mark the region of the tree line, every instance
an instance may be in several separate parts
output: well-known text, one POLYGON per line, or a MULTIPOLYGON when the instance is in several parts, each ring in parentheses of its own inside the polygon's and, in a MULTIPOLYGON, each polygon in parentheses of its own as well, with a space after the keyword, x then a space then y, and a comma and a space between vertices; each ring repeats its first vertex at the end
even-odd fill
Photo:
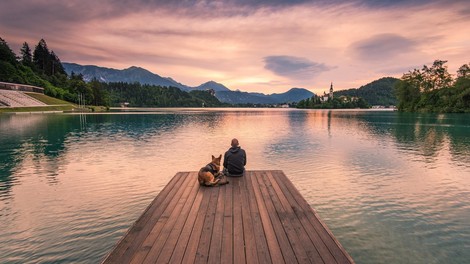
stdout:
POLYGON ((404 74, 399 82, 395 86, 396 95, 398 100, 398 110, 408 112, 470 112, 470 63, 462 65, 458 70, 455 78, 449 73, 446 65, 447 61, 441 60, 435 60, 432 66, 425 65, 420 69, 415 69, 404 74))
POLYGON ((315 95, 310 98, 305 99, 298 102, 296 106, 297 108, 312 109, 344 109, 365 108, 369 108, 370 106, 363 98, 359 97, 344 96, 338 97, 330 98, 326 101, 322 101, 321 97, 315 95))
POLYGON ((164 87, 152 85, 143 85, 139 83, 109 83, 101 82, 95 79, 87 83, 81 74, 67 74, 59 58, 53 51, 49 49, 45 40, 41 39, 32 51, 27 41, 22 44, 19 57, 15 54, 4 39, 0 38, 0 81, 38 86, 43 87, 46 95, 76 103, 80 100, 87 105, 118 106, 122 103, 128 102, 130 106, 143 107, 197 107, 202 106, 213 107, 227 105, 222 103, 214 95, 213 91, 196 91, 186 92, 174 87, 164 87))

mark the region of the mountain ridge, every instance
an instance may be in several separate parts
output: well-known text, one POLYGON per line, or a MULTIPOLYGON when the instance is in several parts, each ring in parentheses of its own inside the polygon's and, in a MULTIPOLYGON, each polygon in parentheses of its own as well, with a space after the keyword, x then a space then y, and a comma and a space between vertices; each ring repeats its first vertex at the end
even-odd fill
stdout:
POLYGON ((223 85, 212 80, 204 83, 198 86, 192 87, 178 82, 170 77, 164 77, 137 66, 133 66, 121 70, 93 65, 82 65, 75 63, 62 62, 62 64, 69 75, 72 73, 83 75, 84 80, 88 82, 95 78, 104 82, 125 82, 130 83, 137 82, 144 84, 171 87, 175 87, 187 92, 197 90, 214 90, 217 98, 222 102, 236 104, 276 104, 292 102, 297 102, 315 95, 310 91, 303 88, 290 88, 287 92, 270 94, 247 92, 234 91, 223 85))

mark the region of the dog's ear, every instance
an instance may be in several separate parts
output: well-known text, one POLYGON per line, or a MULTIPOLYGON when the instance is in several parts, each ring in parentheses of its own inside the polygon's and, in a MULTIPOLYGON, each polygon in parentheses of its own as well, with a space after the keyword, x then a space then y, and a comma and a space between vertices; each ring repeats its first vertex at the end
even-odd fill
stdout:
POLYGON ((221 159, 222 155, 221 153, 219 156, 219 159, 221 159))
POLYGON ((211 154, 213 160, 214 159, 216 158, 212 155, 211 154))

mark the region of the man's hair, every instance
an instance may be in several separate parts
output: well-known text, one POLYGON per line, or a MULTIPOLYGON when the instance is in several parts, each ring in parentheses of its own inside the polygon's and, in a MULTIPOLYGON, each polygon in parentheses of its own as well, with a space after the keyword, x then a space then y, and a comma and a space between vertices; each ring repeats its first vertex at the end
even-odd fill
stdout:
POLYGON ((233 147, 237 147, 239 144, 238 140, 235 138, 233 138, 231 142, 231 146, 233 147))

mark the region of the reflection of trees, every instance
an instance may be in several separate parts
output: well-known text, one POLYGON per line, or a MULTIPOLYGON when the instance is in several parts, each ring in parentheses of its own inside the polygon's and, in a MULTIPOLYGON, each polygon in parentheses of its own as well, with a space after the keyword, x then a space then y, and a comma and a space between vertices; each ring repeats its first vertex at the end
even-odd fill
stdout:
POLYGON ((470 162, 470 140, 468 132, 470 128, 470 120, 468 115, 462 114, 434 114, 400 113, 393 112, 385 113, 378 113, 370 112, 357 116, 363 120, 369 131, 376 135, 383 136, 387 134, 392 135, 396 140, 400 148, 425 157, 431 161, 448 145, 450 153, 454 159, 464 162, 470 162))
MULTIPOLYGON (((2 134, 0 134, 3 149, 0 156, 0 193, 2 197, 19 179, 15 178, 16 171, 26 158, 31 158, 38 169, 42 165, 41 160, 45 159, 48 163, 47 166, 53 166, 47 170, 52 172, 56 170, 57 164, 56 160, 65 150, 65 145, 66 135, 71 131, 76 130, 80 125, 73 121, 73 116, 57 115, 14 115, 10 116, 1 116, 1 123, 2 134)), ((54 176, 50 178, 50 181, 55 182, 54 176)))
POLYGON ((61 165, 64 161, 63 156, 70 146, 78 146, 81 144, 69 144, 76 142, 86 141, 98 137, 114 137, 117 133, 121 136, 134 138, 138 140, 147 138, 159 133, 172 132, 178 126, 184 123, 191 116, 183 114, 119 114, 87 115, 86 119, 79 115, 64 115, 5 115, 0 117, 0 140, 1 144, 0 155, 0 198, 5 197, 11 188, 19 180, 16 175, 24 160, 31 159, 35 167, 35 171, 47 171, 48 182, 53 183, 57 182, 57 176, 61 165))

